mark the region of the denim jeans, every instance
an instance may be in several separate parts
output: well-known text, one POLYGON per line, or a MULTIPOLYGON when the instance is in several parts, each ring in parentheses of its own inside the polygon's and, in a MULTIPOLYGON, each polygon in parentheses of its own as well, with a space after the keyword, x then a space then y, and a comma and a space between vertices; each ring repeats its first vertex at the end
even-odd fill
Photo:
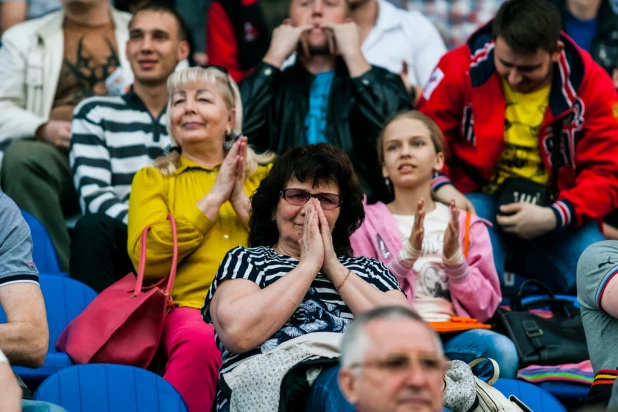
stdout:
MULTIPOLYGON (((338 385, 338 380, 339 366, 332 366, 322 371, 313 385, 305 405, 305 412, 352 412, 356 411, 356 407, 347 401, 340 389, 338 385)), ((444 412, 449 412, 450 410, 444 408, 444 412)))
POLYGON ((22 400, 22 412, 68 412, 64 408, 47 402, 36 401, 32 400, 22 400))
POLYGON ((305 412, 353 412, 356 410, 355 406, 348 402, 341 391, 338 385, 338 378, 339 366, 332 366, 322 371, 313 385, 305 405, 305 412))
MULTIPOLYGON (((474 329, 452 335, 444 335, 442 338, 445 354, 450 360, 460 360, 467 363, 479 357, 487 357, 495 360, 498 364, 500 368, 500 377, 514 379, 518 370, 519 358, 514 344, 508 337, 492 331, 484 329, 474 329)), ((475 369, 475 373, 480 376, 487 377, 491 376, 492 370, 489 362, 479 364, 475 369)))
POLYGON ((516 265, 511 269, 528 278, 533 278, 544 282, 556 293, 576 295, 576 272, 578 259, 585 249, 592 244, 604 240, 603 236, 596 222, 587 223, 577 229, 568 228, 554 231, 529 241, 525 241, 509 234, 502 232, 496 220, 498 209, 496 196, 480 193, 470 193, 466 195, 473 204, 477 215, 491 222, 493 227, 488 228, 492 245, 495 264, 501 282, 503 285, 505 266, 516 265))

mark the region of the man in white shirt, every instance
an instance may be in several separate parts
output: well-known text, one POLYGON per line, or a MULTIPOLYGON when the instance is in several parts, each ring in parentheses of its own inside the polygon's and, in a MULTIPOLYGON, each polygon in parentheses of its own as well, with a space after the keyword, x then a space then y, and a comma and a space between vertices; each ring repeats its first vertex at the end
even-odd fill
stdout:
POLYGON ((351 11, 351 16, 360 29, 363 54, 370 64, 385 68, 394 73, 401 73, 404 80, 417 91, 426 84, 441 57, 446 53, 446 47, 438 30, 424 15, 417 11, 400 10, 385 0, 349 0, 351 11))

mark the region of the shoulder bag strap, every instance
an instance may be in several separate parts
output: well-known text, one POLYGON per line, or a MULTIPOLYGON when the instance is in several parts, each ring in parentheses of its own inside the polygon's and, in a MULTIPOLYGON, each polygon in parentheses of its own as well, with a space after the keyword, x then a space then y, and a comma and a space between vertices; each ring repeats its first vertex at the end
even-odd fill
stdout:
POLYGON ((496 381, 498 380, 500 372, 500 369, 498 363, 494 360, 490 358, 485 357, 481 357, 475 359, 468 363, 471 369, 472 368, 477 365, 483 362, 487 361, 491 362, 493 369, 493 373, 491 377, 486 381, 486 383, 492 386, 493 386, 496 381))
MULTIPOLYGON (((173 241, 173 254, 170 274, 153 285, 148 288, 157 287, 168 281, 165 290, 166 295, 171 295, 171 293, 176 275, 178 259, 178 245, 177 232, 175 220, 172 214, 168 214, 168 219, 170 223, 173 241)), ((142 292, 143 286, 143 281, 145 272, 146 260, 146 252, 147 234, 151 226, 147 226, 142 232, 141 238, 140 259, 137 276, 136 285, 133 297, 137 296, 142 292)))

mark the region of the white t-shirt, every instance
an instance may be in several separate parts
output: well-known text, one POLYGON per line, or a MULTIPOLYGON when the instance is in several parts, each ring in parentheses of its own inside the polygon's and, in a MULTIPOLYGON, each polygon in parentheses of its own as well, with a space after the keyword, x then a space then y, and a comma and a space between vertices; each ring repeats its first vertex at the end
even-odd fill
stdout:
MULTIPOLYGON (((445 205, 436 201, 436 208, 426 214, 424 224, 424 237, 421 254, 415 262, 413 266, 415 281, 415 291, 412 306, 425 321, 448 321, 451 316, 456 316, 451 302, 448 278, 444 270, 442 258, 443 253, 444 233, 447 228, 450 218, 450 209, 445 205)), ((412 232, 415 216, 403 215, 393 215, 400 233, 402 242, 407 242, 412 232)))

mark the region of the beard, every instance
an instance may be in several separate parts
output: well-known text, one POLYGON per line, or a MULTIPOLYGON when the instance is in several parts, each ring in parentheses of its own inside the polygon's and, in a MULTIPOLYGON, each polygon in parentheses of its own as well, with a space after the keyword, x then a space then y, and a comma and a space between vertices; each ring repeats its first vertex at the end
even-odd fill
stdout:
POLYGON ((328 43, 324 43, 326 44, 318 45, 308 45, 308 52, 310 56, 319 56, 330 55, 331 53, 330 48, 328 43))

